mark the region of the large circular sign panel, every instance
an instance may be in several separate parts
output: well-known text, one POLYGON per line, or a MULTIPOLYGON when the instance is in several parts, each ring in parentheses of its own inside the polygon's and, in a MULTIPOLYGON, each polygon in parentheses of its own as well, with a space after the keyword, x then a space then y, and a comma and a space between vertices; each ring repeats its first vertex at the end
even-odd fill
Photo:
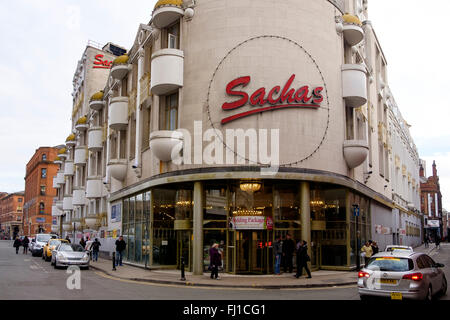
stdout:
POLYGON ((219 63, 212 76, 209 84, 206 107, 209 123, 211 127, 222 132, 222 136, 217 135, 228 150, 232 150, 239 158, 245 159, 252 164, 262 164, 250 161, 248 153, 239 152, 226 138, 226 129, 245 130, 253 129, 259 133, 261 129, 267 129, 270 154, 270 133, 274 128, 279 130, 279 143, 280 165, 284 166, 297 164, 311 158, 320 148, 326 138, 329 122, 329 105, 327 89, 321 70, 313 58, 299 43, 281 36, 257 36, 240 43, 228 52, 219 63))

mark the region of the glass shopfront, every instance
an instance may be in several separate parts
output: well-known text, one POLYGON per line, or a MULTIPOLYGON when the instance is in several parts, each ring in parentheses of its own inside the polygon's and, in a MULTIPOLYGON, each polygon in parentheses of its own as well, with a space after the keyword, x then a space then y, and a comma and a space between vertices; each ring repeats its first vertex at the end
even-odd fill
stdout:
MULTIPOLYGON (((223 262, 221 269, 226 272, 244 274, 262 274, 273 273, 274 265, 273 243, 279 234, 283 240, 289 233, 295 242, 301 240, 302 224, 300 181, 263 180, 257 181, 211 181, 203 183, 203 259, 204 271, 207 271, 209 264, 209 250, 214 243, 218 243, 223 262)), ((182 257, 187 271, 192 269, 193 234, 193 182, 183 184, 172 184, 146 191, 123 199, 123 234, 128 246, 125 257, 127 261, 155 267, 180 268, 182 257)), ((311 241, 308 245, 311 251, 311 265, 313 269, 328 268, 347 268, 355 264, 355 246, 356 242, 355 221, 352 212, 351 204, 358 204, 360 208, 358 239, 367 237, 370 229, 369 199, 359 196, 340 186, 321 183, 310 183, 310 195, 311 241)))

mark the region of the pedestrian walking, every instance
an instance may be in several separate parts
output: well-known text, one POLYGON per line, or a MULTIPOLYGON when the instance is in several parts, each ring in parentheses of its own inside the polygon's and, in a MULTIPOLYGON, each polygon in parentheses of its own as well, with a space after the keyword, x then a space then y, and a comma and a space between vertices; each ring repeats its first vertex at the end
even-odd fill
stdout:
POLYGON ((379 252, 379 248, 376 242, 374 240, 371 245, 372 249, 372 255, 374 255, 378 253, 379 252))
POLYGON ((98 261, 99 247, 102 245, 96 237, 92 244, 91 249, 92 247, 92 260, 96 262, 98 261))
POLYGON ((307 265, 308 261, 310 261, 310 258, 307 252, 308 248, 307 247, 307 242, 303 240, 297 244, 296 253, 297 257, 296 261, 297 265, 297 272, 295 276, 297 278, 301 277, 303 272, 303 268, 305 269, 307 274, 307 278, 312 278, 311 273, 307 265))
POLYGON ((67 240, 70 245, 71 242, 69 236, 66 236, 65 240, 67 240))
POLYGON ((437 249, 441 248, 440 247, 440 242, 441 240, 438 234, 435 239, 435 244, 437 249))
POLYGON ((273 246, 273 250, 275 257, 275 273, 276 275, 280 275, 282 273, 280 272, 282 253, 282 244, 281 237, 282 236, 278 235, 275 242, 273 246))
POLYGON ((214 243, 210 249, 209 252, 210 257, 210 261, 211 279, 214 279, 219 280, 220 278, 218 275, 218 269, 222 264, 222 262, 221 255, 218 249, 219 245, 218 243, 214 243))
POLYGON ((19 249, 21 245, 21 241, 20 241, 19 237, 16 237, 14 242, 13 247, 15 247, 16 251, 16 254, 18 254, 19 249))
POLYGON ((428 248, 429 246, 429 237, 427 236, 425 236, 424 241, 425 248, 428 248))
POLYGON ((25 236, 22 242, 23 250, 23 254, 27 254, 28 253, 28 249, 29 243, 30 242, 27 236, 25 236))
POLYGON ((83 236, 82 237, 79 243, 83 248, 84 249, 85 249, 86 243, 83 236))
POLYGON ((125 251, 126 247, 126 243, 123 239, 123 236, 120 236, 118 241, 117 239, 115 243, 116 247, 116 265, 119 266, 123 266, 122 262, 123 256, 123 252, 125 251))
POLYGON ((369 259, 370 259, 373 254, 372 246, 371 245, 369 241, 368 240, 362 248, 361 249, 361 253, 362 251, 364 256, 365 262, 365 266, 367 267, 369 259))
POLYGON ((296 247, 294 240, 292 240, 290 234, 286 234, 286 240, 283 242, 282 247, 282 252, 284 259, 283 271, 286 273, 288 269, 290 274, 293 272, 293 254, 295 250, 295 245, 296 247))

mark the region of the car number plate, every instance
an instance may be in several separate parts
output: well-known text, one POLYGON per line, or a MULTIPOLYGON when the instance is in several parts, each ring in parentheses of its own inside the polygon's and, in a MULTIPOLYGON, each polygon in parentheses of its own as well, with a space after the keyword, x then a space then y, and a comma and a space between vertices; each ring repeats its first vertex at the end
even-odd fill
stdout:
POLYGON ((391 292, 391 300, 402 300, 402 293, 398 292, 391 292))
POLYGON ((393 285, 397 284, 397 280, 389 279, 379 279, 379 282, 383 284, 393 284, 393 285))

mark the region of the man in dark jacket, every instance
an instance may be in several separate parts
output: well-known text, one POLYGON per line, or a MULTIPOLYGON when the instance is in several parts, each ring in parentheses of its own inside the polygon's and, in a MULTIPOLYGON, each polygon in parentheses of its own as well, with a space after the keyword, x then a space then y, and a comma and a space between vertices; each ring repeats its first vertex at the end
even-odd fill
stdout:
POLYGON ((311 278, 311 273, 306 263, 310 260, 307 251, 307 242, 303 240, 299 242, 297 250, 297 272, 295 276, 297 278, 301 277, 303 272, 303 268, 305 268, 306 272, 307 272, 308 276, 307 278, 311 278))
POLYGON ((92 260, 94 261, 98 261, 98 258, 99 248, 101 245, 101 244, 96 237, 91 247, 92 251, 92 260))
POLYGON ((18 254, 19 249, 21 245, 21 241, 20 241, 19 237, 16 237, 15 242, 14 240, 13 248, 14 246, 16 250, 16 254, 18 254))
POLYGON ((120 236, 118 241, 117 239, 115 243, 116 245, 116 265, 119 266, 123 266, 122 262, 123 254, 126 248, 126 243, 123 239, 123 236, 120 236))
POLYGON ((285 274, 287 271, 288 268, 290 273, 294 272, 293 271, 293 255, 295 248, 295 243, 291 238, 290 234, 286 234, 286 239, 287 240, 283 241, 282 248, 282 252, 284 259, 284 263, 283 267, 285 274))
POLYGON ((22 242, 23 248, 23 253, 26 254, 28 253, 29 240, 27 236, 25 236, 22 242))
POLYGON ((275 273, 276 275, 280 275, 280 271, 282 252, 282 246, 283 242, 281 240, 281 236, 278 235, 275 242, 273 246, 273 252, 275 256, 275 273))

